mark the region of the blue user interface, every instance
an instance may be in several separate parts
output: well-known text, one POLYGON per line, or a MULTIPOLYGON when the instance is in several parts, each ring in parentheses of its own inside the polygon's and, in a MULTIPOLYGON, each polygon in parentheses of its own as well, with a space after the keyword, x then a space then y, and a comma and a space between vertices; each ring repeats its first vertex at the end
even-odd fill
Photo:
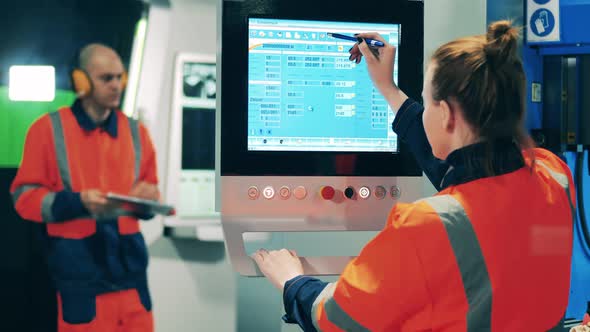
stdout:
MULTIPOLYGON (((389 43, 398 46, 401 28, 399 24, 389 24, 249 18, 248 105, 248 151, 321 151, 344 152, 396 152, 398 148, 397 137, 391 129, 394 113, 372 83, 364 61, 358 65, 349 60, 349 50, 356 42, 330 37, 327 33, 338 33, 352 36, 362 32, 379 32, 389 43)), ((398 63, 396 54, 393 79, 397 84, 398 63)))

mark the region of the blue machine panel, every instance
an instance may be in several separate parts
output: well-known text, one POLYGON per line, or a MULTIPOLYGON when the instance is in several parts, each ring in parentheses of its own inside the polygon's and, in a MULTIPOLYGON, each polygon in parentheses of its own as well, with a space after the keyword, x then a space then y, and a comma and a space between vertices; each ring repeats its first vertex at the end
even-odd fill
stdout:
MULTIPOLYGON (((560 102, 548 102, 545 95, 542 102, 531 100, 532 83, 542 83, 544 88, 559 89, 550 93, 553 95, 561 95, 560 83, 555 81, 560 79, 559 70, 551 69, 545 73, 548 61, 544 60, 550 56, 574 57, 578 55, 590 54, 590 35, 587 28, 590 15, 590 0, 560 0, 560 25, 561 33, 559 42, 543 43, 529 43, 523 49, 523 54, 525 69, 527 76, 527 125, 529 129, 550 129, 556 125, 547 122, 560 120, 567 107, 560 102)), ((574 229, 574 238, 571 277, 570 298, 566 314, 566 318, 582 319, 590 299, 590 249, 584 237, 582 223, 578 209, 574 229)), ((590 210, 590 178, 588 164, 588 146, 578 145, 585 148, 582 174, 583 202, 577 202, 585 205, 587 214, 590 210)), ((576 152, 564 152, 563 156, 571 170, 572 174, 576 174, 576 152)), ((583 123, 582 112, 589 112, 578 104, 576 114, 578 124, 583 123)), ((577 128, 576 140, 580 140, 580 128, 577 128)), ((568 93, 583 93, 578 85, 577 90, 568 93)), ((578 196, 581 188, 577 186, 578 196)), ((578 79, 578 84, 583 80, 578 79)), ((585 219, 590 219, 588 214, 585 219)), ((564 151, 554 151, 559 153, 564 151)))
MULTIPOLYGON (((590 301, 590 248, 584 238, 578 209, 574 231, 574 240, 572 262, 571 279, 570 296, 568 308, 566 314, 566 318, 573 318, 582 319, 586 310, 588 301, 590 301)), ((590 188, 590 178, 587 167, 588 163, 588 152, 585 151, 582 174, 583 172, 584 205, 590 208, 590 191, 587 189, 590 188)), ((568 164, 573 173, 577 172, 574 153, 566 153, 566 159, 568 164)))

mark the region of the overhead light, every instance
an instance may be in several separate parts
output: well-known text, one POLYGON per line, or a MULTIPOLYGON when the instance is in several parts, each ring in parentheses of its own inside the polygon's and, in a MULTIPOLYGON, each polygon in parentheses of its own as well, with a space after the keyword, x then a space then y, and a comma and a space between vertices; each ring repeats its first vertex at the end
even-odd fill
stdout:
POLYGON ((137 24, 132 49, 128 80, 128 84, 126 88, 123 106, 123 112, 128 116, 132 117, 137 115, 135 109, 136 98, 138 92, 139 80, 141 72, 143 57, 143 53, 145 49, 145 44, 147 29, 147 18, 141 18, 137 24))
POLYGON ((52 66, 22 66, 11 66, 9 70, 9 99, 13 101, 42 101, 46 102, 53 101, 55 97, 55 68, 52 66))

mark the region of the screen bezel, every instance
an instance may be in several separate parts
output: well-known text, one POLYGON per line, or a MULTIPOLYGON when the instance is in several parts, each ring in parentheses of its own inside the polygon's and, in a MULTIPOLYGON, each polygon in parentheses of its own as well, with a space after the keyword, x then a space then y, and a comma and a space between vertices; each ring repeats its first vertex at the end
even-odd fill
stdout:
MULTIPOLYGON (((220 171, 222 176, 263 176, 267 175, 282 176, 416 176, 421 175, 421 170, 403 142, 398 139, 398 152, 353 152, 251 151, 247 150, 248 124, 247 118, 248 102, 248 60, 249 18, 256 18, 318 21, 401 24, 400 48, 405 50, 399 53, 398 82, 400 87, 411 97, 419 100, 422 87, 423 69, 423 6, 406 3, 393 15, 388 15, 365 17, 357 13, 321 15, 300 14, 288 7, 275 8, 273 15, 258 12, 252 8, 229 9, 224 7, 223 14, 224 18, 222 38, 221 103, 221 150, 220 171)), ((224 6, 235 6, 240 4, 224 2, 224 6)))

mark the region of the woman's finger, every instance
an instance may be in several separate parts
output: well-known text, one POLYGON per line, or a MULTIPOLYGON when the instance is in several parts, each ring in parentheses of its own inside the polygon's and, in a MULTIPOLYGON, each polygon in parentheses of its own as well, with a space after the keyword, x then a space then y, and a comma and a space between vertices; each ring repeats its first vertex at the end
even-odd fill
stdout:
POLYGON ((259 249, 250 256, 258 263, 259 262, 263 262, 266 256, 268 256, 268 252, 266 249, 262 248, 259 249))
POLYGON ((387 42, 381 35, 376 32, 369 32, 365 33, 355 34, 355 37, 368 38, 375 40, 377 40, 387 44, 387 42))

